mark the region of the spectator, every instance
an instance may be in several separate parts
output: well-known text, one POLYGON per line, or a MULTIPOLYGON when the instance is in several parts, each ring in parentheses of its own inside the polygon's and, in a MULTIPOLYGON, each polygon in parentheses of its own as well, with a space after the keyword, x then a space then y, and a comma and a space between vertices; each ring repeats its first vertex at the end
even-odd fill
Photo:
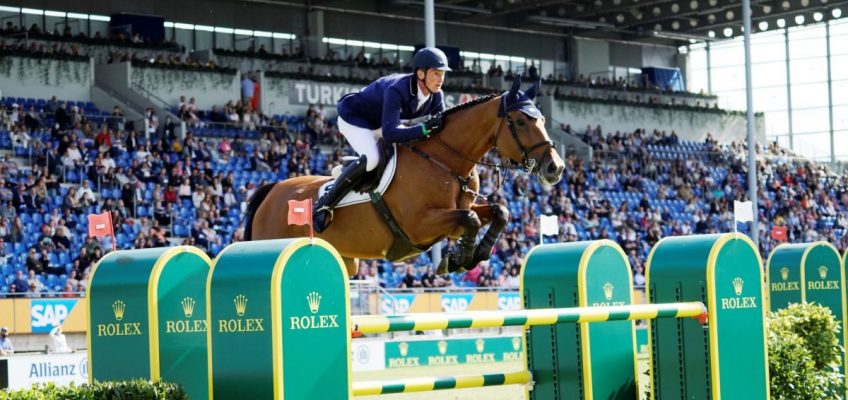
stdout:
POLYGON ((243 74, 241 82, 241 94, 242 102, 246 104, 250 104, 253 100, 255 87, 253 81, 247 74, 243 74))
POLYGON ((24 276, 23 270, 17 270, 14 281, 10 287, 15 289, 16 292, 23 294, 28 290, 29 286, 28 280, 24 276))
POLYGON ((14 354, 14 348, 12 342, 8 336, 9 332, 8 328, 4 326, 4 327, 0 328, 0 356, 8 356, 14 354))

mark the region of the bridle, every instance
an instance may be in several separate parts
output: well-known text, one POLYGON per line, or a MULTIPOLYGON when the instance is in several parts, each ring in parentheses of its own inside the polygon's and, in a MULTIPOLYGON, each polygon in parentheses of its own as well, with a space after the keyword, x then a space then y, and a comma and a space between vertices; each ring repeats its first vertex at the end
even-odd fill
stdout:
MULTIPOLYGON (((500 153, 497 143, 505 121, 514 141, 521 153, 522 165, 518 166, 490 163, 478 160, 472 160, 452 147, 442 139, 440 134, 435 136, 439 143, 460 158, 475 165, 480 165, 495 168, 497 175, 495 193, 499 190, 501 183, 500 170, 505 169, 522 170, 529 174, 537 171, 539 166, 536 160, 530 157, 530 153, 541 147, 554 148, 556 144, 551 140, 544 140, 534 144, 528 148, 521 141, 515 127, 515 122, 509 114, 510 110, 520 109, 524 105, 533 104, 530 100, 513 104, 505 108, 503 99, 500 106, 504 110, 494 137, 494 149, 500 153)), ((422 150, 409 143, 402 144, 413 152, 449 173, 459 184, 462 191, 481 198, 487 198, 469 187, 472 175, 464 178, 452 170, 446 165, 422 150)))

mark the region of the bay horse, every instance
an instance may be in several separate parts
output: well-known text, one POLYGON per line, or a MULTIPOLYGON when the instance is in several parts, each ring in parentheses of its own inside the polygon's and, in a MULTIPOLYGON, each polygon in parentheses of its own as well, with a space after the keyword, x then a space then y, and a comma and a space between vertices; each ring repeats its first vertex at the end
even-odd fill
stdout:
MULTIPOLYGON (((381 209, 367 202, 338 208, 334 211, 333 221, 325 231, 316 235, 332 244, 341 255, 350 276, 357 274, 357 258, 398 260, 416 255, 447 237, 458 240, 455 248, 444 257, 438 268, 439 274, 470 269, 483 260, 488 260, 495 241, 507 224, 509 216, 507 208, 497 204, 478 204, 480 181, 475 167, 489 150, 496 149, 501 155, 537 176, 542 184, 553 185, 561 180, 564 164, 546 130, 543 116, 533 103, 542 82, 538 81, 524 92, 520 90, 520 77, 516 77, 510 90, 500 95, 485 96, 444 111, 445 125, 443 131, 424 140, 398 145, 396 174, 383 196, 385 207, 381 209), (480 243, 475 243, 480 228, 491 223, 480 243), (405 241, 408 246, 394 246, 405 241)), ((288 200, 317 200, 320 186, 332 178, 324 176, 301 176, 266 185, 258 189, 250 199, 246 210, 244 240, 254 240, 309 236, 309 226, 288 225, 288 200)))

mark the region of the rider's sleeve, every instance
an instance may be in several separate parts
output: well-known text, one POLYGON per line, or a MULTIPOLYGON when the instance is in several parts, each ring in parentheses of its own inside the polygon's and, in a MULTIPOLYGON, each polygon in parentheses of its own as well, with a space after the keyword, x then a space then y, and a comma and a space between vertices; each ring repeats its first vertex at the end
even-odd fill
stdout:
POLYGON ((390 143, 403 142, 419 139, 424 135, 420 124, 409 127, 402 126, 400 119, 400 114, 402 106, 403 98, 397 89, 390 87, 385 90, 383 102, 382 119, 382 135, 385 141, 390 143))

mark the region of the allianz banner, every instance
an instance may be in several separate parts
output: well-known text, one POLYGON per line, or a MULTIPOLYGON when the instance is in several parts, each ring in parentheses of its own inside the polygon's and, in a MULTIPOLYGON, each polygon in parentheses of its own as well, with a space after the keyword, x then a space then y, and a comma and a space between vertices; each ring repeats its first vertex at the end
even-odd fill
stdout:
MULTIPOLYGON (((288 81, 289 89, 289 103, 293 105, 299 105, 320 104, 325 106, 335 107, 339 99, 346 94, 360 91, 363 87, 346 84, 340 84, 306 81, 288 81)), ((445 103, 448 108, 476 99, 480 95, 452 92, 450 93, 445 93, 445 103)))
POLYGON ((13 390, 29 388, 33 384, 51 382, 61 386, 73 383, 77 385, 88 383, 88 361, 86 352, 68 354, 57 354, 26 356, 18 355, 0 359, 0 363, 6 363, 8 374, 8 389, 13 390))

